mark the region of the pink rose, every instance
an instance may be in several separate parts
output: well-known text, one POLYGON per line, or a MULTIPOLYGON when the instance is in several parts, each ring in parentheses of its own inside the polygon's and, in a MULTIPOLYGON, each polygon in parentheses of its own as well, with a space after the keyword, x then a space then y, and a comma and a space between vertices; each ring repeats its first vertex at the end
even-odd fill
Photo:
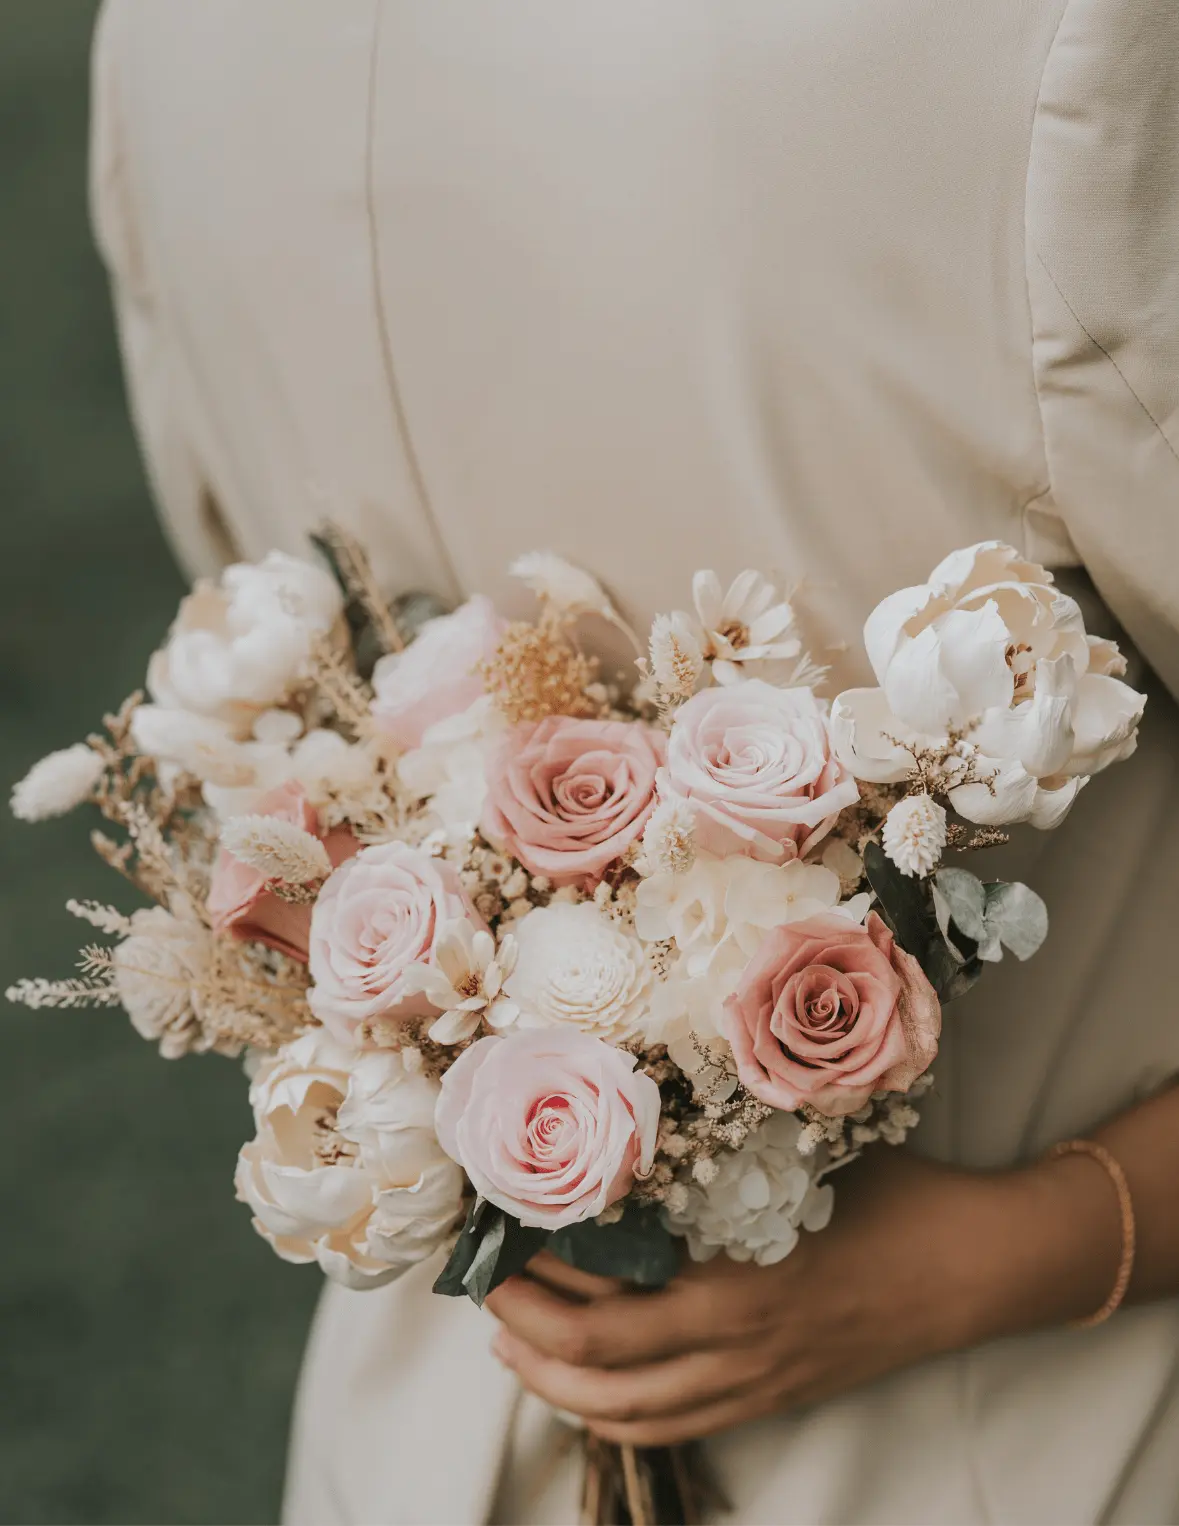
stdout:
POLYGON ((758 680, 746 680, 730 686, 703 690, 677 710, 668 743, 667 764, 658 777, 660 798, 685 801, 694 814, 697 842, 703 850, 721 856, 738 853, 768 862, 784 862, 798 857, 829 831, 839 813, 858 799, 856 782, 832 752, 825 709, 808 688, 782 689, 758 680))
POLYGON ((628 1193, 637 1175, 646 1175, 652 1166, 661 1106, 658 1086, 648 1075, 634 1070, 634 1056, 582 1033, 530 1030, 482 1039, 462 1053, 443 1078, 434 1121, 442 1148, 463 1167, 477 1192, 525 1225, 552 1230, 595 1216, 628 1193))
POLYGON ((842 1116, 860 1109, 875 1091, 905 1091, 928 1069, 937 1052, 942 1017, 939 1000, 916 960, 902 949, 878 915, 870 913, 865 928, 834 914, 816 915, 769 932, 725 1005, 720 1025, 733 1050, 739 1078, 751 1093, 775 1108, 792 1111, 806 1102, 829 1116, 842 1116))
MULTIPOLYGON (((244 941, 258 941, 300 962, 307 963, 312 906, 291 904, 274 894, 265 875, 222 850, 213 869, 207 905, 214 929, 244 941)), ((351 832, 341 828, 322 836, 318 817, 301 784, 290 781, 270 790, 259 799, 252 813, 289 822, 322 839, 333 865, 340 865, 361 847, 351 832)))
POLYGON ((389 654, 378 661, 372 678, 375 695, 371 711, 378 729, 393 738, 403 749, 418 748, 428 727, 468 709, 484 692, 484 683, 476 668, 495 654, 507 626, 486 597, 476 595, 450 614, 428 620, 404 652, 389 654))
POLYGON ((607 865, 619 858, 642 832, 654 806, 655 776, 666 748, 662 734, 638 722, 611 722, 558 716, 516 728, 508 735, 488 765, 488 798, 481 827, 487 839, 516 857, 531 873, 547 875, 558 886, 600 878, 607 865))
POLYGON ((433 964, 437 942, 447 925, 461 919, 479 922, 451 865, 397 841, 365 848, 328 878, 314 905, 311 918, 309 964, 314 985, 308 996, 312 1011, 339 1040, 356 1044, 362 1023, 377 1016, 401 1019, 426 1015, 437 1011, 406 976, 408 967, 417 963, 433 964))

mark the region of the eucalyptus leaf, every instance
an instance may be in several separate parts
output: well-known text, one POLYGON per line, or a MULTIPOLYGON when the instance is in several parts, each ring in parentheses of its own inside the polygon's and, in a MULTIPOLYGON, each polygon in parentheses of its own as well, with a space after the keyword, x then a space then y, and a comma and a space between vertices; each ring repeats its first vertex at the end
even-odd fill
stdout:
POLYGON ((600 1224, 590 1219, 554 1232, 548 1248, 568 1264, 581 1270, 603 1276, 619 1278, 644 1287, 662 1287, 674 1277, 680 1266, 679 1245, 664 1225, 656 1208, 632 1203, 625 1207, 622 1217, 613 1223, 600 1224))
POLYGON ((446 1266, 433 1285, 433 1292, 446 1296, 468 1296, 480 1307, 488 1294, 509 1277, 522 1270, 550 1236, 549 1230, 527 1228, 498 1208, 477 1198, 446 1266))
POLYGON ((1041 897, 1022 882, 988 884, 986 888, 986 923, 1001 942, 1018 960, 1025 961, 1038 951, 1047 935, 1049 922, 1047 908, 1041 897))

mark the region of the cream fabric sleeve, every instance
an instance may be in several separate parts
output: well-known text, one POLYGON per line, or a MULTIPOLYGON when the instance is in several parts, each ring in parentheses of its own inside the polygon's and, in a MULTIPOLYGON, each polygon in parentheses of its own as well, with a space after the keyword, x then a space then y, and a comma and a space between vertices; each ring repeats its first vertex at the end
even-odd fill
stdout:
POLYGON ((92 221, 99 250, 109 272, 129 405, 152 491, 171 544, 182 565, 192 577, 213 573, 239 553, 184 431, 166 325, 152 287, 148 263, 135 212, 131 173, 122 132, 119 69, 122 9, 117 0, 106 0, 99 14, 92 53, 91 78, 90 196, 92 221))
POLYGON ((1179 695, 1179 7, 1171 0, 1069 0, 1046 62, 1033 129, 1027 186, 1026 249, 1035 370, 1051 487, 1038 509, 1056 509, 1104 598, 1164 682, 1179 695))

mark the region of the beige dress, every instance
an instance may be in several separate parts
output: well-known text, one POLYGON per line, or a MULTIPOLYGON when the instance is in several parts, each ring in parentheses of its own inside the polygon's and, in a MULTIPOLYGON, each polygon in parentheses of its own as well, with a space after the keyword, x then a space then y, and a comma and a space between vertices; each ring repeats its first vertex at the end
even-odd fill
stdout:
MULTIPOLYGON (((682 599, 692 568, 757 566, 799 580, 811 646, 831 653, 837 683, 864 677, 858 632, 871 605, 958 545, 998 536, 1057 566, 1081 561, 1158 674, 1138 756, 1090 785, 1062 831, 1024 834, 1007 868, 1031 877, 1050 903, 1055 933, 1030 967, 1004 967, 951 1016, 919 1145, 933 1156, 977 1166, 1008 1164, 1094 1125, 1179 1070, 1172 922, 1179 907, 1179 727, 1164 684, 1179 690, 1179 14, 1175 0, 157 0, 107 0, 96 57, 95 206, 116 292, 133 406, 161 508, 180 554, 194 571, 286 546, 329 507, 369 538, 389 586, 507 595, 503 568, 522 549, 549 546, 600 573, 634 623, 682 599)), ((1172 1522, 1179 1520, 1179 1305, 1127 1310, 1093 1333, 1048 1332, 933 1361, 814 1409, 734 1431, 713 1446, 742 1523, 1172 1522)), ((428 1271, 376 1294, 327 1291, 302 1377, 287 1512, 295 1524, 571 1520, 576 1473, 562 1426, 514 1398, 476 1310, 430 1296, 428 1271)))

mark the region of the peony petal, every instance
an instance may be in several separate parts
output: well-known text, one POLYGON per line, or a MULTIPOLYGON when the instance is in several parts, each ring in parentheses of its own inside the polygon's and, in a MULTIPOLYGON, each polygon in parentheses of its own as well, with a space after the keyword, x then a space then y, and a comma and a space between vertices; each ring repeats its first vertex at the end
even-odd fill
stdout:
POLYGON ((889 666, 903 640, 908 640, 905 630, 907 623, 923 613, 934 597, 932 590, 926 585, 918 585, 896 591, 881 601, 872 612, 865 624, 863 635, 868 658, 879 682, 883 684, 889 666))
POLYGON ((1137 729, 1146 705, 1146 697, 1115 677, 1087 672, 1078 682, 1073 715, 1075 738, 1074 754, 1067 764, 1067 772, 1090 775, 1130 756, 1137 746, 1137 729))
POLYGON ((882 688, 845 690, 834 702, 830 723, 832 747, 841 763, 859 780, 876 783, 902 782, 912 774, 914 763, 913 755, 897 742, 928 743, 930 739, 917 737, 890 712, 882 688))
POLYGON ((940 735, 993 709, 1010 706, 1014 692, 1014 676, 1005 658, 1010 636, 993 600, 978 610, 953 609, 912 639, 901 643, 888 668, 883 686, 891 710, 914 730, 940 735))

